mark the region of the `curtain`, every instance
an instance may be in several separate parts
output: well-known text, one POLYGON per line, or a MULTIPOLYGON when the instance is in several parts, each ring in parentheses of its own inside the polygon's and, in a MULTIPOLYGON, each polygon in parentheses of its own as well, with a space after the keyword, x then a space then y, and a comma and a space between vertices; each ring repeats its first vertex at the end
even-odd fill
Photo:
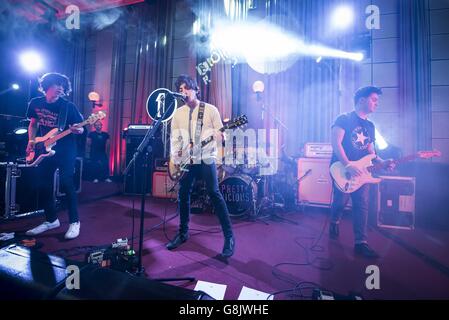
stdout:
MULTIPOLYGON (((194 48, 197 54, 196 59, 196 64, 206 63, 211 54, 209 47, 210 33, 216 25, 215 23, 220 19, 227 19, 226 12, 226 8, 232 7, 237 12, 245 12, 246 1, 238 0, 200 0, 193 8, 195 15, 196 24, 199 30, 197 34, 193 36, 194 44, 194 48)), ((207 80, 197 71, 196 78, 200 88, 201 100, 210 103, 218 108, 222 119, 229 118, 232 116, 232 93, 231 64, 223 59, 219 60, 221 61, 212 66, 210 71, 207 75, 207 80)))
POLYGON ((152 122, 146 111, 146 101, 151 92, 158 88, 171 88, 173 47, 173 23, 175 1, 169 1, 159 0, 154 2, 141 4, 130 7, 120 23, 115 24, 115 30, 112 73, 111 77, 112 99, 111 120, 113 125, 111 139, 111 159, 113 174, 120 174, 125 166, 125 144, 122 138, 122 130, 131 123, 148 124, 152 122), (125 68, 132 68, 132 72, 127 72, 125 68))
POLYGON ((410 153, 422 149, 430 149, 432 144, 431 135, 431 104, 430 91, 431 87, 430 68, 430 27, 428 5, 428 1, 417 0, 399 1, 399 80, 400 108, 401 122, 399 126, 401 139, 405 153, 410 153))
MULTIPOLYGON (((236 113, 247 113, 254 128, 278 129, 280 146, 284 145, 287 152, 292 155, 298 155, 301 147, 305 142, 329 142, 331 124, 340 111, 339 104, 339 62, 335 59, 325 59, 319 64, 315 61, 316 57, 308 57, 302 56, 284 71, 271 74, 260 74, 253 70, 246 64, 242 64, 233 69, 233 102, 236 113), (253 93, 251 86, 256 79, 264 82, 265 88, 262 98, 253 93), (262 112, 261 105, 267 110, 262 112)), ((330 1, 318 0, 287 1, 265 0, 263 17, 295 36, 303 39, 307 42, 318 41, 330 41, 325 37, 327 15, 330 5, 330 1)))

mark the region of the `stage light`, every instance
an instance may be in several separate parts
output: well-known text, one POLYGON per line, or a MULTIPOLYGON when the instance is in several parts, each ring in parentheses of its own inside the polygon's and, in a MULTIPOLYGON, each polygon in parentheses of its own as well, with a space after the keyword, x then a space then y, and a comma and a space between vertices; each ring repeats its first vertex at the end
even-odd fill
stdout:
POLYGON ((13 130, 14 134, 18 135, 22 135, 27 133, 28 132, 28 128, 27 124, 28 120, 24 119, 19 121, 19 125, 13 130))
POLYGON ((270 74, 284 71, 294 64, 300 56, 318 57, 317 62, 326 57, 348 59, 356 61, 363 61, 363 54, 358 52, 348 52, 323 46, 318 44, 307 44, 300 38, 284 29, 278 27, 268 22, 263 21, 257 23, 243 22, 230 24, 218 23, 216 28, 211 31, 211 49, 219 49, 226 53, 230 56, 237 60, 244 60, 257 72, 266 74, 270 74))
POLYGON ((260 93, 264 92, 264 83, 262 81, 258 80, 254 82, 252 88, 255 93, 260 93))
POLYGON ((97 92, 93 91, 88 94, 88 98, 92 103, 92 108, 99 107, 103 106, 101 105, 103 104, 99 103, 100 99, 100 95, 97 92))
POLYGON ((389 145, 383 137, 376 128, 375 131, 376 142, 376 146, 377 146, 379 150, 383 150, 387 148, 389 145))
POLYGON ((18 135, 26 134, 28 132, 27 128, 21 127, 17 128, 14 131, 15 134, 18 135))
POLYGON ((195 35, 199 34, 200 32, 200 30, 201 24, 199 19, 195 20, 192 26, 192 34, 195 35))
POLYGON ((19 90, 20 88, 20 87, 17 83, 13 83, 11 86, 6 89, 0 91, 0 95, 2 95, 14 90, 19 90))
POLYGON ((42 58, 38 52, 34 51, 26 51, 21 54, 19 58, 22 66, 24 70, 30 73, 35 73, 43 69, 44 65, 43 59, 42 58))
POLYGON ((362 61, 364 58, 364 54, 362 53, 354 53, 353 56, 354 57, 353 60, 358 61, 362 61))
POLYGON ((88 96, 89 100, 93 102, 98 102, 100 99, 100 95, 96 92, 93 91, 88 94, 88 96))
POLYGON ((333 12, 333 13, 331 17, 331 23, 332 27, 337 29, 342 30, 349 28, 353 23, 354 19, 354 14, 353 10, 350 6, 346 5, 344 5, 337 7, 333 12))

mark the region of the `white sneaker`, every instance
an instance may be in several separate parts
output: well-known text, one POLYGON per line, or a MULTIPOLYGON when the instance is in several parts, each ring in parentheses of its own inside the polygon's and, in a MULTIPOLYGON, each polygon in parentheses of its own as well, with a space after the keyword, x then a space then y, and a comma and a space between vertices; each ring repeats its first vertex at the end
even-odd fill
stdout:
POLYGON ((108 178, 104 181, 110 183, 112 182, 112 180, 108 178))
POLYGON ((79 236, 80 230, 80 222, 75 222, 77 223, 71 223, 69 226, 69 228, 65 235, 65 239, 73 239, 79 236))
POLYGON ((37 235, 49 230, 60 227, 60 223, 58 219, 56 219, 53 223, 47 222, 47 221, 36 227, 26 232, 26 235, 31 236, 37 235))
POLYGON ((94 183, 98 183, 100 181, 98 179, 94 179, 93 182, 94 183))

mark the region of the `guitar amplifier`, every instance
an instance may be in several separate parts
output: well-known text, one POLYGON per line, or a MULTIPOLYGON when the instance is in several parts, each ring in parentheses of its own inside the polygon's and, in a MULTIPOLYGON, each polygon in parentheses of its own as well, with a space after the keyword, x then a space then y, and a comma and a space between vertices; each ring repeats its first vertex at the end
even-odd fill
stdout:
POLYGON ((298 203, 302 205, 306 205, 322 207, 330 207, 332 198, 332 180, 329 171, 330 159, 322 158, 299 158, 297 163, 298 165, 298 203))
POLYGON ((168 175, 168 172, 161 172, 155 171, 153 174, 153 178, 152 193, 153 197, 162 198, 171 198, 175 199, 177 196, 179 188, 179 183, 174 189, 173 187, 174 183, 168 175))
POLYGON ((144 124, 131 124, 126 128, 124 129, 122 134, 124 138, 132 136, 141 136, 141 137, 145 136, 148 131, 149 130, 153 128, 153 126, 152 125, 144 124))
POLYGON ((168 170, 168 166, 169 160, 165 158, 156 158, 155 161, 155 171, 167 172, 168 170))
POLYGON ((379 185, 378 190, 377 224, 379 227, 399 229, 413 230, 415 225, 415 177, 385 176, 379 176, 382 180, 379 185))
MULTIPOLYGON (((83 158, 79 157, 77 157, 75 162, 74 183, 75 189, 77 193, 80 193, 82 189, 82 182, 83 162, 83 158)), ((54 193, 56 197, 60 197, 65 196, 64 192, 61 188, 60 180, 59 169, 56 169, 54 176, 54 193)))
POLYGON ((304 156, 308 158, 331 158, 332 156, 333 151, 332 146, 330 143, 306 143, 304 147, 304 156))
POLYGON ((8 163, 0 163, 0 218, 5 219, 13 219, 45 212, 39 200, 39 193, 33 182, 37 177, 37 168, 33 167, 28 167, 24 164, 8 163))

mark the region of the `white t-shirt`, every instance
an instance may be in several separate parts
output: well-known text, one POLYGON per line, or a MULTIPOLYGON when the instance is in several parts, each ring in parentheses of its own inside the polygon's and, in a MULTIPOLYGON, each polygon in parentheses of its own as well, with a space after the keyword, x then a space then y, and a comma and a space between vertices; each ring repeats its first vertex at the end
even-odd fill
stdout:
MULTIPOLYGON (((171 121, 171 136, 170 140, 171 144, 171 155, 175 162, 180 156, 179 152, 187 148, 190 141, 193 141, 193 145, 195 146, 195 133, 197 125, 198 112, 200 107, 199 104, 193 109, 186 104, 176 110, 171 121), (189 133, 189 118, 190 120, 190 136, 189 133)), ((217 108, 210 104, 205 103, 202 129, 200 137, 200 142, 208 138, 224 126, 217 108)), ((217 141, 214 139, 202 148, 201 159, 217 159, 217 141)), ((183 158, 186 155, 180 154, 183 158)))

